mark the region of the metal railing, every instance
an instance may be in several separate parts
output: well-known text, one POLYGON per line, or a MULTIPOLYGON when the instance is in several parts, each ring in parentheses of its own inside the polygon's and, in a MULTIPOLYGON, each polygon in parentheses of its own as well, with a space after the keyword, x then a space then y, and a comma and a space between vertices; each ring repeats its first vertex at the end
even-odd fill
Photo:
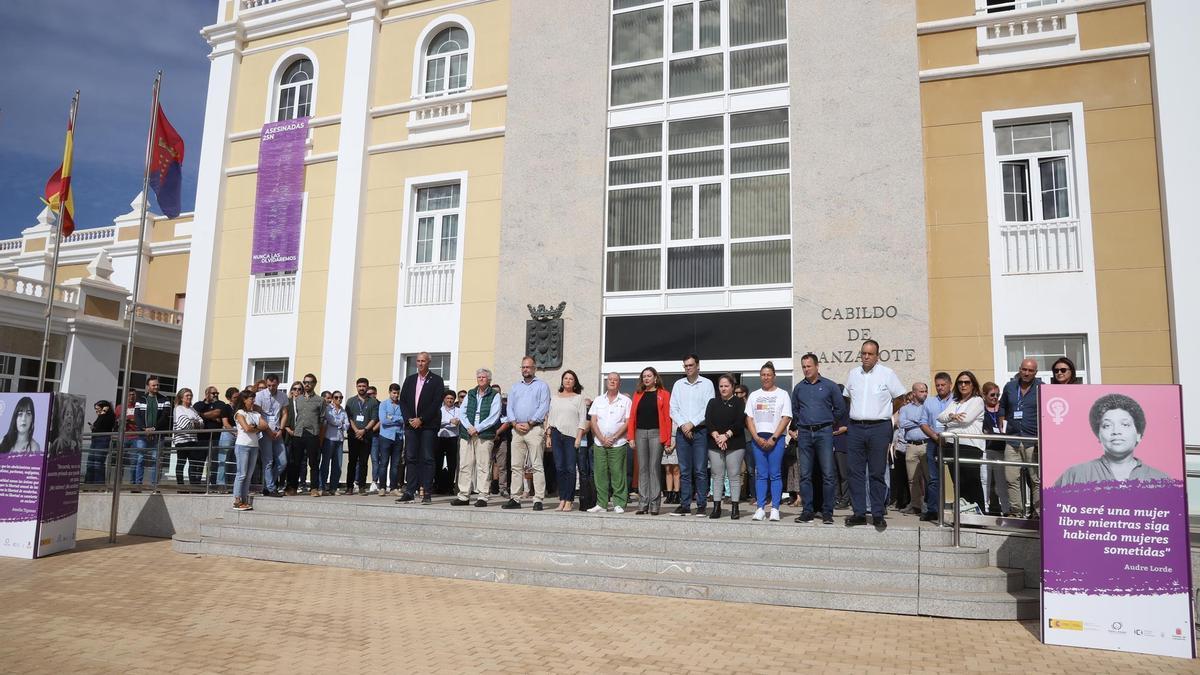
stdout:
POLYGON ((1080 221, 1076 219, 1001 223, 999 227, 1005 250, 1005 274, 1026 274, 1080 271, 1082 267, 1080 253, 1080 221))
POLYGON ((406 305, 411 306, 441 304, 451 303, 453 299, 457 261, 444 262, 427 264, 415 264, 410 267, 407 274, 407 280, 406 305))
MULTIPOLYGON (((938 476, 940 484, 945 474, 945 446, 947 438, 953 441, 954 483, 952 546, 961 547, 961 500, 960 495, 962 491, 961 472, 962 464, 1021 467, 1038 472, 1038 485, 1041 485, 1040 463, 1036 462, 1019 462, 982 458, 960 458, 960 440, 1002 441, 1006 443, 1015 443, 1039 445, 1039 439, 1035 437, 995 434, 976 434, 945 432, 940 435, 938 442, 938 476)), ((945 527, 945 490, 943 485, 942 494, 938 496, 939 501, 938 520, 939 527, 945 527)), ((1032 505, 1033 496, 1029 498, 1032 505)))
POLYGON ((261 276, 255 276, 254 281, 252 308, 252 315, 286 314, 293 311, 297 281, 297 276, 293 273, 279 275, 261 276))

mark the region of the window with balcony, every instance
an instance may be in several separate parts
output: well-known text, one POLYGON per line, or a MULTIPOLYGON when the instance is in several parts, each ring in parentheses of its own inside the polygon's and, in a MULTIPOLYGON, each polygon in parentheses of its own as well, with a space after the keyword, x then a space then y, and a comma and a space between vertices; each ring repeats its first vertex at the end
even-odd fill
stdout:
POLYGON ((612 22, 610 105, 620 106, 787 84, 786 0, 677 0, 673 2, 642 0, 614 0, 612 22))
POLYGON ((312 100, 314 80, 314 70, 313 63, 307 58, 299 58, 285 68, 278 84, 276 121, 281 121, 310 116, 312 111, 312 100))
POLYGON ((286 314, 292 312, 295 305, 297 290, 297 275, 295 271, 287 272, 271 272, 255 275, 253 281, 251 308, 251 315, 263 315, 286 314))
POLYGON ((1051 368, 1055 360, 1065 356, 1075 364, 1078 382, 1085 383, 1089 382, 1088 371, 1088 348, 1086 335, 1044 335, 1040 336, 1008 336, 1005 341, 1006 353, 1007 380, 1015 377, 1023 360, 1027 358, 1033 358, 1038 363, 1038 376, 1045 382, 1051 381, 1051 368))
POLYGON ((610 129, 609 144, 606 291, 612 293, 782 285, 790 283, 790 201, 788 111, 784 108, 686 119, 610 129))
POLYGON ((1081 270, 1079 222, 1076 205, 1071 120, 1050 120, 994 126, 994 138, 1000 181, 1000 234, 1005 243, 1006 273, 1059 272, 1081 270))
POLYGON ((976 29, 980 63, 1018 60, 1034 54, 1044 54, 1047 50, 1064 51, 1078 51, 1078 39, 1077 18, 1071 7, 1073 0, 976 0, 976 15, 987 15, 988 20, 976 29))
POLYGON ((459 182, 445 185, 422 187, 416 190, 415 206, 412 220, 413 242, 408 277, 406 304, 411 305, 451 304, 453 298, 462 214, 461 187, 459 182))

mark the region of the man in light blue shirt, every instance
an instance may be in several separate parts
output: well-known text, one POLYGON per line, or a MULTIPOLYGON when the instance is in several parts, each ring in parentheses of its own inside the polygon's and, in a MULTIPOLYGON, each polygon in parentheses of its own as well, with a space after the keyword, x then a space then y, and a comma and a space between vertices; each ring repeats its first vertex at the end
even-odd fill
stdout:
POLYGON ((898 412, 899 419, 898 424, 901 440, 904 445, 905 463, 909 486, 910 504, 903 512, 913 514, 923 513, 923 509, 918 505, 924 501, 927 468, 926 461, 928 437, 922 429, 922 425, 927 425, 929 420, 924 404, 928 396, 928 386, 922 382, 913 383, 909 401, 898 412))
POLYGON ((952 401, 952 377, 945 371, 936 373, 934 380, 937 396, 925 398, 924 407, 927 417, 926 422, 921 425, 921 429, 928 439, 926 446, 927 473, 925 499, 925 511, 921 517, 921 521, 937 521, 942 505, 942 500, 940 487, 941 477, 938 464, 938 444, 944 425, 938 421, 938 417, 952 401))
MULTIPOLYGON (((522 358, 521 369, 522 379, 512 386, 509 393, 507 408, 507 421, 512 424, 513 432, 511 444, 511 488, 516 495, 517 486, 524 484, 524 466, 528 458, 533 472, 533 509, 541 512, 545 491, 545 479, 543 463, 544 423, 550 407, 550 391, 547 384, 536 377, 536 362, 530 355, 522 358)), ((521 502, 513 495, 502 507, 506 509, 521 508, 521 502)))
POLYGON ((399 401, 401 389, 399 383, 392 383, 389 387, 389 397, 378 405, 378 415, 380 430, 378 440, 378 450, 373 458, 373 481, 378 484, 381 496, 386 496, 395 491, 403 491, 400 481, 404 441, 404 424, 408 416, 404 414, 399 401))
POLYGON ((670 400, 670 415, 676 430, 674 437, 680 470, 680 503, 672 515, 688 515, 694 493, 697 508, 696 515, 706 516, 705 505, 709 483, 707 436, 705 418, 708 401, 716 397, 712 380, 699 376, 699 356, 690 353, 682 360, 685 377, 673 383, 670 400))

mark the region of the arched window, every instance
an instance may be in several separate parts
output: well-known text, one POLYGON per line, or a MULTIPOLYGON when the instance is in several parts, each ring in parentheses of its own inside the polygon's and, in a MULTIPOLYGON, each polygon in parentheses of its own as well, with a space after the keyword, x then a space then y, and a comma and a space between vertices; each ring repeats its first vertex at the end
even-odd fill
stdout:
POLYGON ((282 121, 311 115, 314 74, 313 62, 306 58, 300 58, 287 67, 279 80, 278 102, 276 121, 282 121))
POLYGON ((425 96, 437 96, 464 90, 468 87, 469 57, 469 39, 466 30, 459 26, 450 26, 436 34, 430 42, 425 55, 425 69, 424 92, 425 96))

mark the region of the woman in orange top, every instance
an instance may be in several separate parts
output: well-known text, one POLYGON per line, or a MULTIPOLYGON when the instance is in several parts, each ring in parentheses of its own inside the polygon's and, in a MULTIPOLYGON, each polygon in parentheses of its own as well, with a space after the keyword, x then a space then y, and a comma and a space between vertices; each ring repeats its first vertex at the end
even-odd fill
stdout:
POLYGON ((637 388, 633 396, 628 433, 629 445, 635 449, 638 468, 638 491, 640 499, 640 509, 635 513, 657 515, 660 511, 661 495, 661 481, 659 473, 664 446, 671 447, 673 440, 670 415, 670 396, 664 385, 661 377, 653 367, 647 367, 642 371, 637 388))

